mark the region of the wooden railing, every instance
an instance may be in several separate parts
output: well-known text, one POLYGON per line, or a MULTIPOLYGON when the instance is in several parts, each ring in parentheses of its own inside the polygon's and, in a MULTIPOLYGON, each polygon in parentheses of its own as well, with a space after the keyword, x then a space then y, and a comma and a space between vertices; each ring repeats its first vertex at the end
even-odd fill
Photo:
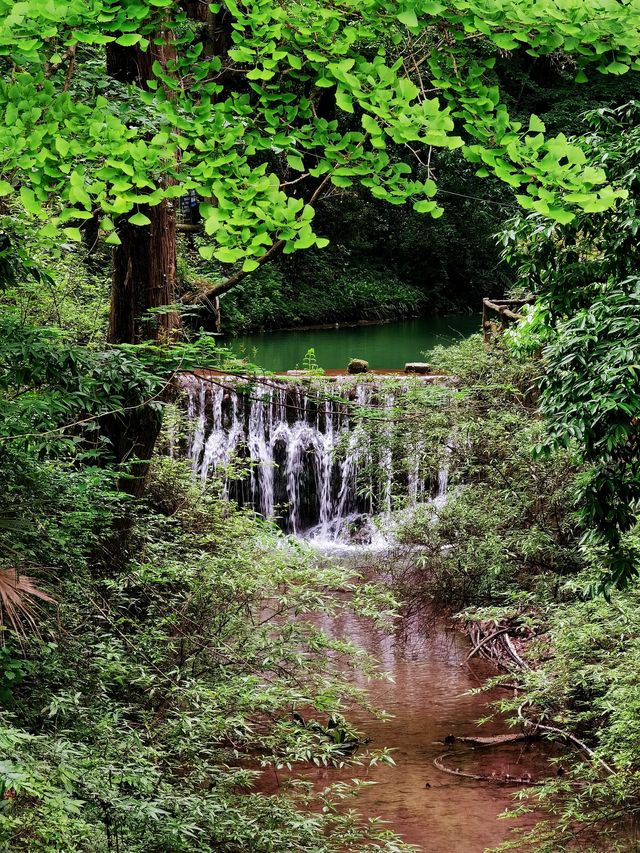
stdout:
POLYGON ((501 334, 508 325, 523 319, 522 308, 533 301, 533 297, 517 299, 491 299, 484 297, 483 302, 482 325, 484 342, 488 344, 493 336, 501 334), (491 319, 493 314, 496 319, 491 319))

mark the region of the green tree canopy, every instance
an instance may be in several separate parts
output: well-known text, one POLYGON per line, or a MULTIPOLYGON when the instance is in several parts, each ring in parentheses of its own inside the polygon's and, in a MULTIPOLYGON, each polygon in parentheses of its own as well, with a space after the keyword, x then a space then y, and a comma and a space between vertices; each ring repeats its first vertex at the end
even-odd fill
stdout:
POLYGON ((612 213, 580 213, 569 225, 548 224, 538 214, 518 218, 505 233, 506 253, 520 278, 538 291, 539 301, 520 334, 535 349, 543 345, 545 372, 542 383, 541 409, 550 427, 550 442, 576 447, 591 470, 583 483, 583 517, 589 530, 588 543, 605 548, 607 568, 601 579, 601 589, 626 585, 638 572, 638 553, 626 535, 636 525, 640 501, 640 290, 637 237, 639 226, 640 133, 638 129, 638 104, 632 102, 616 110, 601 110, 586 117, 592 129, 579 141, 594 168, 606 167, 609 175, 627 194, 612 213))
POLYGON ((0 5, 0 51, 4 68, 0 86, 1 194, 17 196, 46 239, 57 240, 61 227, 69 239, 80 239, 80 223, 97 213, 108 243, 119 244, 118 217, 144 227, 150 219, 138 206, 154 205, 193 189, 208 201, 200 207, 211 243, 200 250, 205 256, 253 269, 277 240, 287 252, 323 243, 312 227, 313 202, 324 188, 362 184, 375 196, 396 204, 411 200, 418 211, 440 215, 430 162, 419 153, 432 147, 461 148, 483 175, 493 174, 515 188, 522 205, 565 222, 573 216, 572 209, 602 210, 611 206, 619 192, 606 183, 604 171, 587 163, 583 151, 561 134, 547 140, 543 123, 533 115, 527 127, 509 118, 493 69, 497 53, 525 48, 535 56, 561 50, 575 56, 577 80, 585 79, 586 68, 617 74, 636 67, 640 37, 639 2, 560 0, 541 2, 440 2, 436 0, 309 2, 251 2, 204 5, 187 0, 65 0, 1 0, 0 5), (129 83, 109 78, 101 53, 123 50, 132 69, 129 83))

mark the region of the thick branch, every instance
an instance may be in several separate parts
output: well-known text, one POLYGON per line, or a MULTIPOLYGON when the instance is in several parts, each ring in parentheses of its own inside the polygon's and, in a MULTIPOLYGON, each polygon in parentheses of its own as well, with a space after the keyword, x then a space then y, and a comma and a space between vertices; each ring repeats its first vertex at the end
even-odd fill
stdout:
POLYGON ((508 632, 512 627, 506 627, 498 630, 484 638, 478 643, 474 647, 469 653, 465 659, 465 664, 472 657, 477 653, 488 643, 494 639, 508 632))
MULTIPOLYGON (((230 290, 251 273, 240 270, 227 279, 213 285, 210 289, 185 297, 183 301, 186 303, 193 303, 206 302, 216 298, 230 290)), ((260 258, 256 262, 261 266, 271 260, 285 245, 285 240, 279 240, 271 246, 269 250, 260 258)))
POLYGON ((523 319, 523 315, 512 311, 503 305, 500 305, 486 298, 483 300, 483 304, 490 309, 514 321, 518 321, 523 319))

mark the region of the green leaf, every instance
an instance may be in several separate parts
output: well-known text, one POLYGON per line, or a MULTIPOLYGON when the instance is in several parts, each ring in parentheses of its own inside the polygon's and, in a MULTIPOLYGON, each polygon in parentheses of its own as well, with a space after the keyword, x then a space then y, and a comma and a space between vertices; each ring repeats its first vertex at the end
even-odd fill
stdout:
POLYGON ((557 207, 549 207, 548 216, 561 224, 568 224, 575 219, 575 214, 568 209, 557 207))
POLYGON ((301 157, 297 155, 292 154, 288 154, 286 158, 289 166, 296 171, 303 172, 305 171, 304 163, 301 157))
POLYGON ((437 189, 437 185, 432 179, 428 179, 424 182, 423 189, 424 194, 431 198, 436 195, 437 189))
POLYGON ((23 204, 28 213, 37 216, 42 214, 43 210, 41 204, 36 198, 33 191, 26 186, 23 185, 20 189, 20 196, 23 204))
POLYGON ((546 126, 540 118, 534 114, 530 115, 529 128, 529 132, 534 133, 544 133, 546 130, 546 126))
POLYGON ((141 212, 137 212, 127 220, 132 224, 138 226, 145 226, 151 224, 151 219, 141 212))
POLYGON ((115 231, 113 231, 105 238, 105 243, 111 245, 121 245, 121 241, 119 237, 115 231))
POLYGON ((314 62, 325 63, 327 62, 327 58, 321 54, 315 51, 306 48, 304 52, 307 59, 314 62))
POLYGON ((413 207, 414 210, 419 213, 429 213, 433 212, 436 206, 436 202, 429 200, 421 200, 414 202, 413 207))
POLYGON ((4 196, 9 195, 14 192, 14 188, 12 186, 8 181, 4 180, 0 180, 0 196, 4 196))
POLYGON ((63 233, 71 240, 77 242, 82 242, 82 234, 79 228, 68 227, 63 229, 63 233))
POLYGON ((127 47, 135 45, 141 40, 142 36, 137 33, 128 33, 124 34, 116 39, 116 44, 127 47))
POLYGON ((336 175, 331 175, 331 183, 338 187, 345 188, 351 187, 353 185, 353 181, 349 178, 344 176, 336 175))
POLYGON ((244 262, 242 268, 242 272, 251 272, 258 268, 260 265, 255 259, 247 258, 244 262))
POLYGON ((210 260, 213 258, 214 250, 214 246, 201 246, 197 249, 201 257, 206 260, 210 260))
POLYGON ((70 144, 64 137, 57 136, 54 143, 56 148, 58 152, 62 157, 66 157, 70 148, 70 144))
POLYGON ((241 250, 228 247, 222 247, 214 251, 215 257, 223 263, 234 263, 239 260, 243 253, 241 250))
POLYGON ((376 121, 370 114, 364 113, 361 120, 363 128, 370 134, 373 136, 381 135, 382 131, 379 125, 376 121))
POLYGON ((518 41, 516 41, 510 33, 494 33, 490 36, 494 43, 498 47, 505 50, 512 50, 518 47, 518 41))
POLYGON ((346 112, 350 113, 354 113, 353 102, 351 96, 347 92, 342 89, 338 89, 336 92, 336 103, 339 108, 346 112))
POLYGON ((606 72, 611 74, 620 75, 626 73, 629 69, 629 65, 617 61, 613 61, 605 67, 606 72))
POLYGON ((415 10, 414 8, 409 8, 397 14, 397 19, 406 26, 410 28, 416 28, 418 25, 418 21, 415 10))

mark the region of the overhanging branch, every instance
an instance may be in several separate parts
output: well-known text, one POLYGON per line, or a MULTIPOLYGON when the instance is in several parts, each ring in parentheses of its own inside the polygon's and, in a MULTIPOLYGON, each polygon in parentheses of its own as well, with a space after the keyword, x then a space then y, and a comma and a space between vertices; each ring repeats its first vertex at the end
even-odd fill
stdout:
MULTIPOLYGON (((216 283, 206 290, 186 296, 182 301, 187 304, 207 303, 226 293, 253 272, 255 269, 248 271, 240 270, 221 282, 216 283)), ((281 239, 275 242, 262 257, 256 259, 258 268, 268 262, 284 248, 286 241, 281 239)), ((312 205, 317 201, 330 179, 331 172, 324 177, 311 196, 307 204, 312 205)))
MULTIPOLYGON (((187 296, 182 301, 188 304, 203 303, 213 300, 218 297, 227 292, 249 275, 255 270, 247 271, 240 270, 225 280, 215 284, 209 289, 187 296)), ((260 267, 269 261, 282 250, 285 244, 285 240, 279 240, 271 246, 269 250, 260 258, 256 260, 260 267)))

